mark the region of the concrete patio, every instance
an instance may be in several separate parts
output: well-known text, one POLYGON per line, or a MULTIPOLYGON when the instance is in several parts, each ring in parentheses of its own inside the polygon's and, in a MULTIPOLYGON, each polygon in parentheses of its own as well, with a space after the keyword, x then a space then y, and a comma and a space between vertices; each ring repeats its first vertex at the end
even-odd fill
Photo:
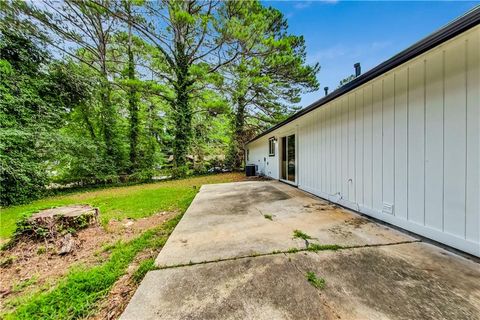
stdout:
POLYGON ((160 269, 148 273, 124 312, 121 319, 409 319, 480 319, 480 266, 477 259, 468 259, 314 197, 288 185, 274 181, 252 181, 203 186, 157 258, 156 263, 160 269), (300 230, 313 238, 312 243, 338 245, 343 249, 307 252, 305 240, 292 238, 294 230, 300 230), (310 271, 326 280, 325 289, 317 289, 307 281, 305 274, 310 271))

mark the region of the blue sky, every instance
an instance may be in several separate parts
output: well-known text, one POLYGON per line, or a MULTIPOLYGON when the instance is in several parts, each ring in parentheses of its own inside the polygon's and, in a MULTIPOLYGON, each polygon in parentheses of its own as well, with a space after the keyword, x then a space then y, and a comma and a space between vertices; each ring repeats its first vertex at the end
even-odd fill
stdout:
POLYGON ((337 88, 340 80, 353 73, 353 63, 361 62, 363 72, 367 71, 423 38, 474 7, 478 2, 465 2, 461 1, 451 2, 435 2, 431 1, 421 2, 348 2, 329 0, 325 1, 264 1, 265 6, 272 6, 282 11, 287 18, 290 32, 297 35, 304 35, 307 48, 307 62, 319 62, 321 67, 318 77, 322 89, 314 93, 304 94, 301 104, 304 107, 324 96, 323 87, 328 86, 331 90, 337 88))

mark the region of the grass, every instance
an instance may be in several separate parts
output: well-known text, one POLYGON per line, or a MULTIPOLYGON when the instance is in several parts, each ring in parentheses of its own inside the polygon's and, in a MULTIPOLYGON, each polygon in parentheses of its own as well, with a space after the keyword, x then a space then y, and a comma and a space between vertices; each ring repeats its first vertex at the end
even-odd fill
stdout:
POLYGON ((30 215, 42 209, 74 204, 87 204, 100 208, 100 219, 104 224, 113 219, 122 220, 126 218, 136 219, 149 216, 160 211, 185 211, 198 191, 201 185, 205 184, 238 181, 242 179, 243 175, 239 173, 222 174, 202 176, 184 179, 129 186, 104 188, 44 198, 24 205, 14 206, 0 209, 0 239, 9 239, 15 230, 16 223, 23 215, 30 215))
POLYGON ((28 279, 23 281, 21 281, 14 285, 12 289, 13 292, 18 292, 22 291, 26 288, 36 283, 38 279, 38 276, 36 275, 28 279))
POLYGON ((306 275, 307 281, 313 286, 318 289, 322 289, 325 287, 326 283, 325 279, 318 277, 317 276, 314 272, 310 271, 306 273, 306 275))
MULTIPOLYGON (((64 279, 60 281, 58 285, 49 291, 36 293, 27 299, 12 313, 4 315, 4 319, 75 319, 85 317, 91 314, 96 302, 107 294, 113 285, 124 273, 137 254, 147 249, 157 249, 163 246, 171 233, 183 215, 179 214, 159 227, 147 231, 131 241, 118 243, 112 248, 110 257, 105 263, 89 269, 77 268, 70 271, 64 279)), ((148 270, 146 262, 136 277, 143 276, 148 270)))
POLYGON ((0 261, 0 268, 2 268, 10 266, 13 264, 16 258, 15 256, 10 256, 12 255, 5 257, 4 259, 0 261))
MULTIPOLYGON (((163 246, 181 217, 180 213, 176 217, 155 228, 146 231, 136 238, 127 242, 118 242, 103 245, 100 252, 109 252, 109 258, 101 264, 93 267, 77 266, 69 270, 66 276, 51 285, 27 292, 9 303, 8 314, 0 314, 0 319, 73 319, 84 318, 94 314, 98 301, 106 296, 114 284, 126 271, 137 255, 145 250, 154 250, 163 246)), ((244 175, 234 173, 196 177, 187 179, 138 185, 89 190, 45 198, 29 204, 1 209, 0 218, 1 227, 0 238, 9 238, 14 231, 16 222, 24 216, 42 209, 71 204, 86 203, 100 208, 100 217, 104 223, 112 219, 141 218, 163 211, 178 211, 184 213, 202 184, 240 181, 244 175)), ((154 268, 154 259, 147 259, 142 261, 133 275, 133 281, 140 282, 148 271, 154 268)), ((17 284, 19 291, 34 285, 36 278, 17 284)), ((14 257, 4 263, 13 263, 14 257)))
POLYGON ((141 263, 138 268, 132 276, 133 279, 136 283, 140 283, 148 271, 155 269, 155 263, 154 265, 155 260, 154 258, 150 258, 141 262, 141 263))
POLYGON ((342 246, 334 244, 328 244, 324 245, 313 243, 309 243, 307 249, 309 251, 315 252, 327 250, 331 250, 335 251, 343 248, 342 246))
POLYGON ((293 233, 293 238, 299 238, 305 240, 307 240, 314 239, 314 238, 305 233, 300 230, 294 230, 293 233))
POLYGON ((269 220, 273 221, 273 218, 271 214, 264 214, 264 218, 269 220))

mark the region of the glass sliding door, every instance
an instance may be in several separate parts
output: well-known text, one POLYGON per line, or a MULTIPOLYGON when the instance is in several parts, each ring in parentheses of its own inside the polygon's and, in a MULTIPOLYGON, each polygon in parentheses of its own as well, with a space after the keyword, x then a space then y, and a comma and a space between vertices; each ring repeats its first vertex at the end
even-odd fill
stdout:
POLYGON ((281 156, 281 179, 282 179, 286 180, 287 178, 287 137, 282 137, 281 142, 282 149, 281 156))
POLYGON ((296 167, 295 141, 295 135, 290 135, 281 138, 282 151, 281 154, 281 179, 290 181, 295 183, 296 167))
POLYGON ((287 137, 287 166, 287 180, 292 181, 290 182, 295 182, 296 167, 295 156, 295 135, 291 135, 287 137))

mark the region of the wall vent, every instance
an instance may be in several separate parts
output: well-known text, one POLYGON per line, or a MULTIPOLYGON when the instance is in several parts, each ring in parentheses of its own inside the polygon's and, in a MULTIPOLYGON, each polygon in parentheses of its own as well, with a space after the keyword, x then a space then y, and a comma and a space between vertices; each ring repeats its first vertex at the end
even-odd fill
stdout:
POLYGON ((394 211, 394 206, 393 204, 385 203, 384 201, 382 211, 383 213, 393 215, 394 211))

